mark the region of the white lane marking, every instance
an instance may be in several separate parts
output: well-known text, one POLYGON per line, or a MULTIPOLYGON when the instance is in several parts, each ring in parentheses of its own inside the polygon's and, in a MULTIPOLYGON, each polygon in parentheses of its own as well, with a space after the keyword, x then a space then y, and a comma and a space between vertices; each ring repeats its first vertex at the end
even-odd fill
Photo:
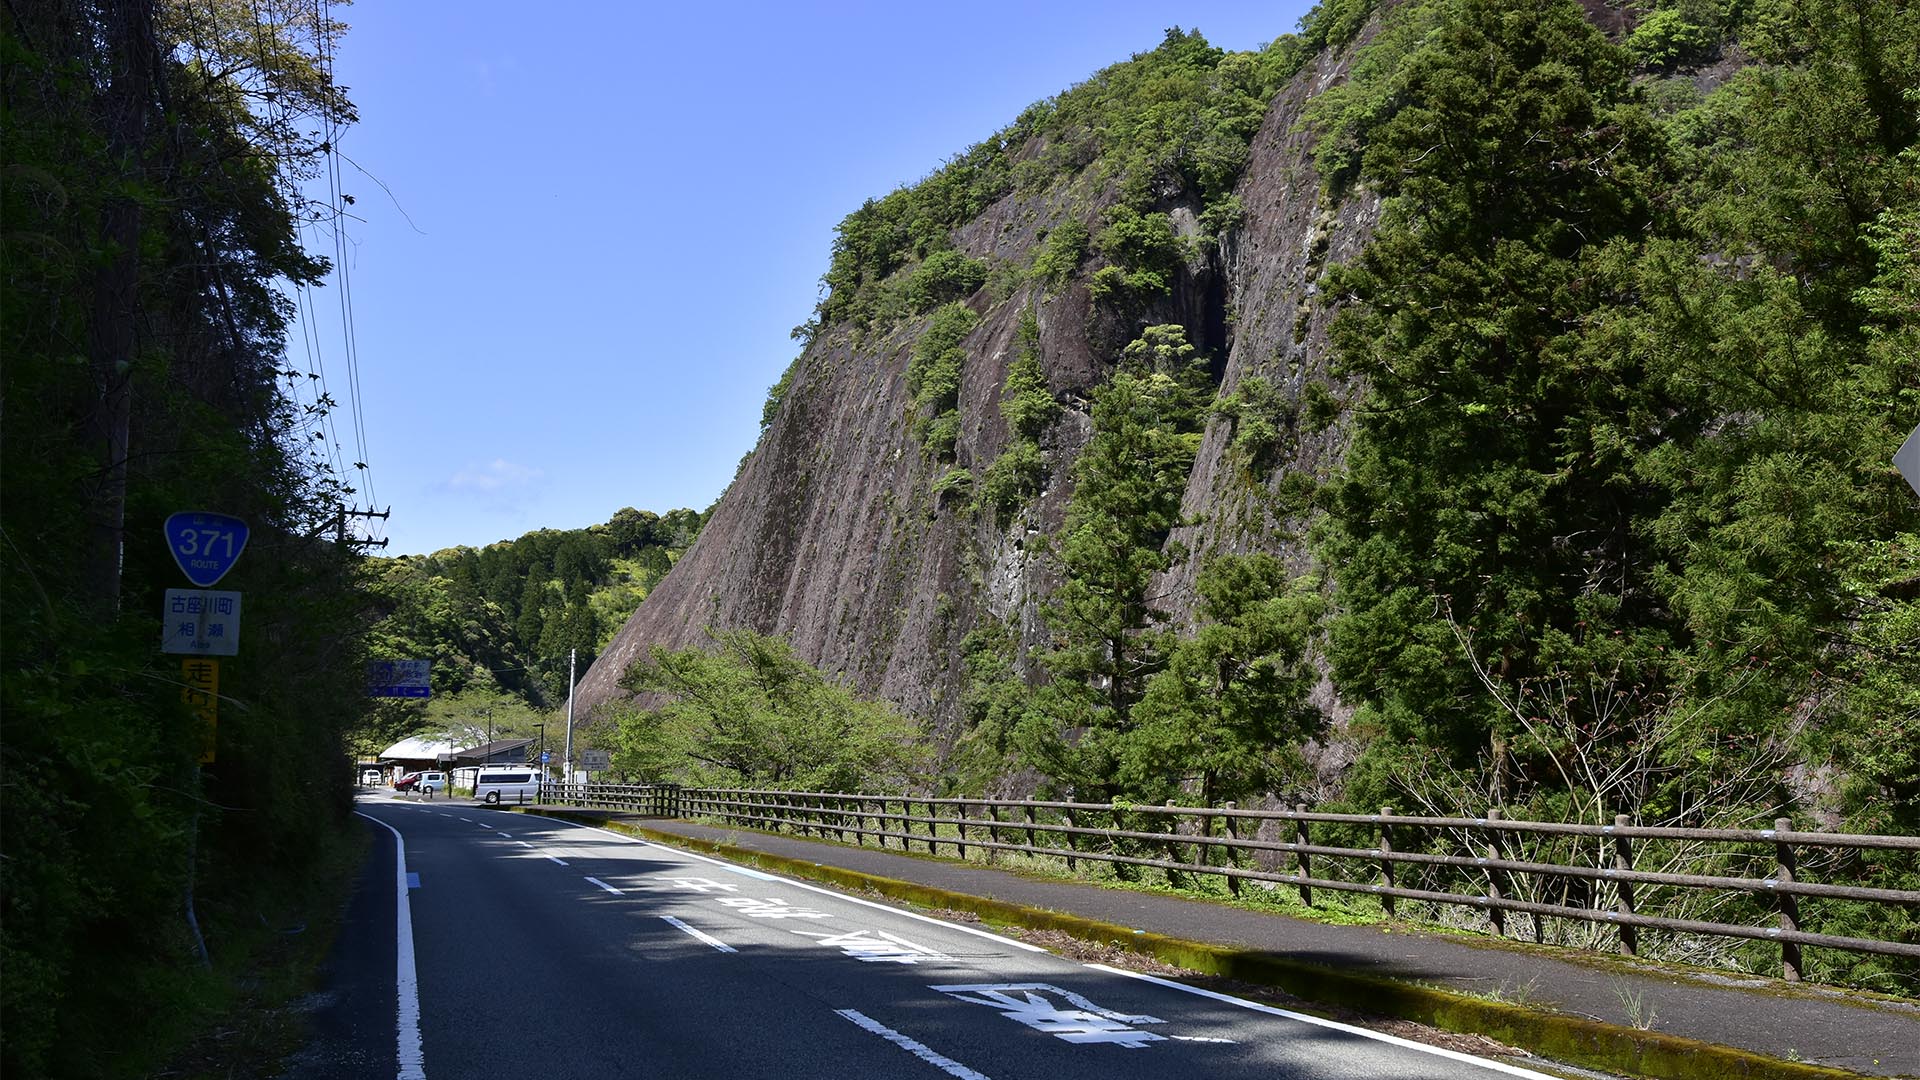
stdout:
POLYGON ((471 819, 463 817, 458 817, 458 820, 467 823, 472 823, 471 819))
POLYGON ((929 987, 959 1000, 987 1006, 1024 1025, 1073 1044, 1104 1044, 1136 1049, 1167 1040, 1166 1036, 1136 1029, 1133 1025, 1160 1024, 1167 1022, 1155 1016, 1128 1014, 1100 1007, 1084 996, 1047 983, 1026 983, 937 985, 929 987), (1048 993, 1064 997, 1072 1007, 1065 1007, 1053 1002, 1048 993))
POLYGON ((485 828, 490 830, 494 829, 494 826, 483 822, 479 823, 480 827, 485 828))
POLYGON ((595 877, 587 876, 586 880, 608 893, 615 895, 624 895, 623 891, 606 883, 595 877))
POLYGON ((888 962, 910 965, 922 962, 943 963, 955 963, 952 958, 935 950, 885 931, 856 930, 848 933, 836 934, 795 929, 792 933, 817 940, 820 945, 841 949, 843 955, 865 962, 888 962))
POLYGON ((507 838, 512 839, 511 834, 504 831, 496 830, 497 834, 498 835, 503 838, 507 838))
POLYGON ((522 840, 518 840, 515 842, 522 846, 525 846, 531 848, 533 845, 526 841, 522 840))
POLYGON ((724 943, 672 916, 661 916, 662 920, 704 943, 723 953, 736 953, 733 947, 724 943))
POLYGON ((1547 1075, 1524 1068, 1424 1044, 1314 1016, 1289 1011, 1142 973, 1134 972, 1099 964, 1086 964, 1088 968, 1147 982, 1271 1015, 1285 1018, 1369 1039, 1530 1080, 1554 1080, 1547 1075))
POLYGON ((779 898, 760 898, 727 896, 715 898, 717 903, 752 918, 763 919, 825 919, 835 917, 830 914, 792 905, 779 898))
POLYGON ((543 856, 561 866, 568 866, 569 864, 564 860, 550 854, 547 854, 543 856))
POLYGON ((732 873, 762 881, 778 881, 779 879, 771 874, 740 866, 727 864, 723 868, 732 873))
MULTIPOLYGON (((774 881, 921 922, 957 931, 1013 948, 1034 953, 1046 954, 1047 950, 1042 947, 961 924, 946 921, 795 880, 766 875, 774 881)), ((596 827, 565 823, 575 828, 599 832, 626 843, 647 847, 655 847, 724 868, 733 868, 725 861, 682 849, 637 839, 596 827)))
POLYGON ((397 1013, 396 1018, 397 1080, 425 1080, 417 974, 411 925, 408 874, 406 870, 404 838, 398 829, 376 817, 355 810, 357 815, 375 822, 394 834, 396 849, 396 983, 397 1013))
POLYGON ((961 1080, 990 1080, 985 1075, 942 1055, 916 1040, 884 1026, 854 1009, 836 1010, 837 1013, 867 1031, 880 1036, 908 1051, 924 1061, 961 1080))

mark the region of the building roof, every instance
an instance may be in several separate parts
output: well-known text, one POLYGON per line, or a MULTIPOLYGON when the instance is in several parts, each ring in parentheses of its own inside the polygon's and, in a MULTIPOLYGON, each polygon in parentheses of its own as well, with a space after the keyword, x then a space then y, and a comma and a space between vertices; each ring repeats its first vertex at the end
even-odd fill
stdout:
POLYGON ((514 755, 530 746, 534 740, 529 738, 495 740, 470 749, 442 754, 440 759, 456 765, 487 763, 504 755, 514 755))
POLYGON ((399 741, 381 752, 380 760, 426 761, 437 760, 442 755, 460 752, 458 746, 446 736, 415 736, 399 741))

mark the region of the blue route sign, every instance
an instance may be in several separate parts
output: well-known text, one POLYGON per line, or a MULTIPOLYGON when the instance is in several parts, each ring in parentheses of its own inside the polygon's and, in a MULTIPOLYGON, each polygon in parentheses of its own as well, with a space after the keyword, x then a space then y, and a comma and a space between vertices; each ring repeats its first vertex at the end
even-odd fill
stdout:
POLYGON ((546 751, 540 752, 540 763, 545 764, 550 763, 551 753, 546 751))
POLYGON ((227 515, 201 511, 188 511, 169 515, 164 527, 170 551, 185 575, 196 587, 207 588, 218 582, 232 567, 244 549, 250 530, 244 521, 227 515))

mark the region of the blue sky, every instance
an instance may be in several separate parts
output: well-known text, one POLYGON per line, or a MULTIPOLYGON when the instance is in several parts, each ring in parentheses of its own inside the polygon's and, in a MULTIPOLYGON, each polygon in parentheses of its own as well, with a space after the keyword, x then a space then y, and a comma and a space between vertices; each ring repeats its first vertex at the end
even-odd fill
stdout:
MULTIPOLYGON (((763 395, 798 351, 788 332, 811 314, 837 222, 864 200, 915 180, 1012 120, 1024 107, 1158 42, 1169 25, 1197 29, 1222 48, 1253 49, 1292 29, 1310 3, 1070 2, 694 4, 607 3, 546 6, 364 0, 338 14, 350 24, 335 65, 362 117, 340 147, 370 177, 343 165, 356 216, 348 258, 367 457, 391 555, 492 543, 540 527, 576 528, 606 520, 623 505, 658 511, 711 504, 756 440, 763 395)), ((343 351, 335 284, 315 294, 322 355, 337 373, 343 351)))

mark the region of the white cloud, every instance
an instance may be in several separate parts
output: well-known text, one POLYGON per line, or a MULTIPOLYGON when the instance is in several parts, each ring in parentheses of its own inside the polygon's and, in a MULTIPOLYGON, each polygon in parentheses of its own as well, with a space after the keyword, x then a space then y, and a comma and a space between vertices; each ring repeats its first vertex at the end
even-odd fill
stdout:
POLYGON ((542 470, 509 462, 504 459, 496 459, 488 465, 464 469, 449 479, 446 486, 455 491, 493 493, 527 486, 544 475, 542 470))

